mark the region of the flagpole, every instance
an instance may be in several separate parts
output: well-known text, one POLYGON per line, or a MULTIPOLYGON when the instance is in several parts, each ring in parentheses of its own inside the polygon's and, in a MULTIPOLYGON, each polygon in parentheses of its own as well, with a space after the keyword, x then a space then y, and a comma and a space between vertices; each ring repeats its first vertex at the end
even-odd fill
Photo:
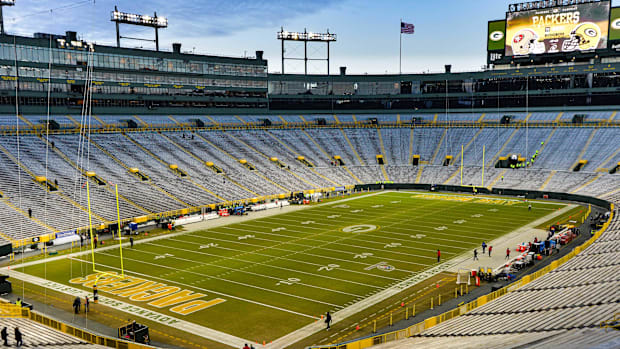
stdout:
POLYGON ((400 25, 399 32, 400 30, 399 45, 399 75, 402 74, 402 68, 401 70, 402 64, 402 17, 400 20, 400 25))

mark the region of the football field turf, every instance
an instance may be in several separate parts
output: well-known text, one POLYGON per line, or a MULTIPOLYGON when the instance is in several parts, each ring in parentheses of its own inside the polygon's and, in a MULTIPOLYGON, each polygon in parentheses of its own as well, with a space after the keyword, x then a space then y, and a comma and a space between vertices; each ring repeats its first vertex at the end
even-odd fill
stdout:
MULTIPOLYGON (((478 248, 483 241, 489 241, 529 223, 565 206, 564 204, 533 202, 531 212, 524 202, 513 199, 407 192, 383 192, 376 195, 362 196, 315 206, 309 208, 195 232, 185 232, 158 239, 146 240, 123 248, 123 266, 128 279, 106 289, 104 279, 99 282, 100 294, 225 333, 254 341, 271 341, 315 321, 327 311, 336 312, 387 288, 437 264, 437 249, 441 250, 442 262, 478 248), (195 300, 203 300, 203 308, 178 309, 173 306, 174 302, 161 302, 161 297, 186 289, 187 300, 191 301, 191 292, 203 294, 195 300)), ((90 291, 90 284, 74 280, 92 273, 91 253, 29 266, 16 270, 90 291)), ((120 272, 119 248, 94 251, 97 270, 120 272)), ((498 246, 495 253, 504 253, 498 246)))

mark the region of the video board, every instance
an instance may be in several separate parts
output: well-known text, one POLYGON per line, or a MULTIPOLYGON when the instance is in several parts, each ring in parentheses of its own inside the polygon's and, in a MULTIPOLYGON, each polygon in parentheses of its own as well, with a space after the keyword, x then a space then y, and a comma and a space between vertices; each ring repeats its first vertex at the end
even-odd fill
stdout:
POLYGON ((505 56, 523 56, 541 54, 580 52, 607 48, 609 28, 610 1, 605 0, 597 2, 582 3, 565 6, 560 6, 507 13, 506 19, 505 56))

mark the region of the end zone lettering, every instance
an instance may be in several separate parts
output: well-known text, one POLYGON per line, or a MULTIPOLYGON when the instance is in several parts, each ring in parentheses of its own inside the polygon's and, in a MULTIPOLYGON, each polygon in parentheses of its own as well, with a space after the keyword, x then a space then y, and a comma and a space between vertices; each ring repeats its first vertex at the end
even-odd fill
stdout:
POLYGON ((90 274, 85 277, 75 278, 68 281, 72 284, 81 284, 83 287, 92 288, 96 281, 99 292, 107 293, 138 302, 148 302, 147 304, 154 307, 159 308, 169 307, 169 311, 183 315, 187 315, 210 307, 226 301, 224 299, 216 298, 208 301, 198 299, 207 296, 204 294, 182 289, 176 286, 169 286, 165 284, 134 277, 128 277, 122 278, 112 271, 109 275, 102 276, 97 282, 98 274, 90 274))

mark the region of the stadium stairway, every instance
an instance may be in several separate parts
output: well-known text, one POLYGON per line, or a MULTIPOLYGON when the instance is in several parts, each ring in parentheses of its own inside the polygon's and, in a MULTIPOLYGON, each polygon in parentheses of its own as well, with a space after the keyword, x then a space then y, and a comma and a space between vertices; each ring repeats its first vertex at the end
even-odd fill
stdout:
MULTIPOLYGON (((326 159, 329 159, 326 161, 330 161, 333 160, 332 158, 318 142, 304 129, 300 130, 305 134, 318 149, 325 155, 326 159)), ((345 170, 351 177, 353 179, 359 184, 363 184, 363 182, 348 169, 346 165, 341 167, 345 169, 345 170)))
MULTIPOLYGON (((92 139, 89 139, 90 143, 96 147, 110 158, 127 170, 127 175, 131 175, 131 171, 130 167, 123 162, 100 145, 92 139)), ((182 205, 182 207, 187 207, 191 206, 191 205, 181 200, 164 189, 160 187, 150 181, 147 181, 148 185, 149 185, 163 194, 169 197, 182 205)))
MULTIPOLYGON (((151 157, 159 162, 167 168, 171 170, 176 176, 178 174, 172 170, 169 163, 168 163, 152 152, 146 148, 141 144, 126 134, 122 133, 123 136, 151 157)), ((189 176, 185 177, 185 179, 192 184, 197 187, 209 194, 223 201, 227 201, 227 199, 222 197, 205 187, 201 184, 194 180, 189 176)), ((160 134, 158 131, 157 135, 159 136, 160 134)))
POLYGON ((361 166, 364 166, 365 164, 359 154, 355 149, 349 138, 344 130, 345 129, 339 128, 345 140, 349 146, 351 150, 351 151, 355 156, 359 162, 361 166))
MULTIPOLYGON (((186 148, 177 143, 165 134, 161 133, 160 135, 166 140, 175 146, 179 149, 195 159, 200 163, 208 167, 205 160, 202 159, 196 155, 186 148)), ((240 188, 255 196, 261 195, 257 193, 244 186, 238 182, 226 175, 226 173, 222 173, 222 176, 235 185, 240 188)))
POLYGON ((443 143, 445 140, 447 134, 448 128, 444 128, 442 135, 438 143, 437 144, 430 161, 429 160, 429 164, 435 164, 435 161, 438 155, 443 143))
MULTIPOLYGON (((296 157, 301 156, 304 154, 300 154, 295 151, 288 146, 288 145, 278 138, 278 137, 268 130, 266 130, 265 133, 280 144, 296 157)), ((309 170, 326 181, 333 184, 334 185, 338 186, 339 184, 315 171, 313 167, 308 167, 307 170, 309 170)))
MULTIPOLYGON (((232 159, 236 162, 239 162, 240 160, 232 155, 228 152, 214 143, 210 141, 201 134, 199 132, 195 132, 196 137, 197 137, 203 141, 219 151, 232 159)), ((253 171, 257 176, 279 188, 284 192, 289 192, 290 190, 284 187, 272 180, 268 178, 263 174, 259 171, 253 171)))
MULTIPOLYGON (((239 137, 231 134, 230 137, 234 139, 238 142, 254 152, 268 160, 270 160, 270 157, 265 154, 246 142, 239 137)), ((302 177, 289 169, 285 167, 286 168, 282 168, 282 169, 306 184, 316 189, 320 188, 320 186, 315 183, 310 182, 308 179, 302 177)))
POLYGON ((554 170, 552 171, 551 171, 543 183, 543 184, 537 189, 541 191, 545 189, 557 172, 558 171, 554 170))
MULTIPOLYGON (((40 135, 37 135, 42 141, 48 144, 51 149, 69 164, 78 171, 82 173, 82 177, 86 180, 89 180, 89 177, 85 175, 87 171, 81 168, 65 154, 56 147, 52 147, 52 143, 44 137, 40 135)), ((119 199, 123 201, 141 211, 145 213, 154 213, 136 203, 124 196, 119 193, 119 199)), ((116 195, 115 191, 108 184, 102 187, 112 195, 116 195)))
MULTIPOLYGON (((0 145, 0 151, 6 155, 9 159, 17 165, 29 175, 31 180, 36 182, 36 175, 27 167, 20 161, 11 154, 4 146, 0 145)), ((54 194, 68 202, 75 207, 84 212, 88 214, 88 209, 83 206, 60 191, 56 191, 54 194)), ((27 213, 20 209, 8 200, 4 200, 8 205, 15 209, 21 214, 28 217, 27 213)), ((40 221, 34 221, 38 224, 47 228, 53 231, 59 231, 59 229, 47 225, 40 221)), ((95 213, 92 213, 95 218, 100 222, 108 222, 106 219, 95 213)))

